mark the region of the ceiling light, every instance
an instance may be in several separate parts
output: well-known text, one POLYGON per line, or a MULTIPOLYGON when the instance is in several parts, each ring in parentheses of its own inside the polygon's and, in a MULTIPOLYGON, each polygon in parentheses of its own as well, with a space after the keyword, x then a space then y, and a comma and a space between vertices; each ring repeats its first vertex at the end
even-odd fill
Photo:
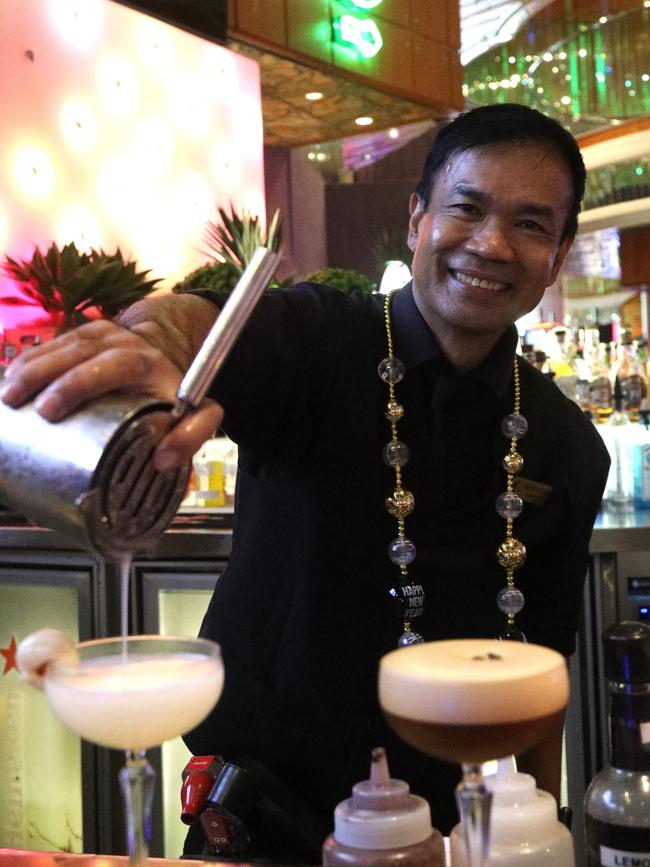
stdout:
POLYGON ((305 94, 305 99, 309 101, 317 101, 323 98, 324 94, 318 91, 313 91, 305 94))
POLYGON ((388 132, 388 134, 389 138, 393 139, 397 139, 399 136, 399 131, 397 128, 393 127, 388 132))
POLYGON ((373 124, 373 118, 368 116, 362 116, 355 119, 355 124, 361 126, 367 126, 373 124))

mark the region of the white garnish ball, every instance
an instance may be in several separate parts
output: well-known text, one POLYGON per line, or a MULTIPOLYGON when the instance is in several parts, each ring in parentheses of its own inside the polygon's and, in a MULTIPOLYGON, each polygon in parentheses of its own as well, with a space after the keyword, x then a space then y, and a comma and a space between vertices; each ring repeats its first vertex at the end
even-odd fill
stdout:
POLYGON ((75 645, 67 635, 59 630, 48 628, 44 628, 29 635, 19 643, 16 653, 16 665, 20 675, 26 681, 39 689, 43 689, 43 678, 48 664, 60 660, 69 665, 78 666, 79 659, 75 645))

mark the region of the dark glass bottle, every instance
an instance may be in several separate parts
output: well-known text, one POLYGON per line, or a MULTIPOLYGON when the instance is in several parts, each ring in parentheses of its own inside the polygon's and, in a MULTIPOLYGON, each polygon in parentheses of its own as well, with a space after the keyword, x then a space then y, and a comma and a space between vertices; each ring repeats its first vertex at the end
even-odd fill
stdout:
POLYGON ((587 861, 588 867, 619 865, 650 865, 650 624, 628 621, 610 628, 603 633, 604 666, 610 694, 610 719, 611 763, 593 778, 585 797, 585 818, 587 861))

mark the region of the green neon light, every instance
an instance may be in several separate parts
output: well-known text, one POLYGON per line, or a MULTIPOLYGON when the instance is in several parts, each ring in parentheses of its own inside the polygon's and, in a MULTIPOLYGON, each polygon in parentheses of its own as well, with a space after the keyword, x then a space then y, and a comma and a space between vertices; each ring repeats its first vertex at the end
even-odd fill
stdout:
POLYGON ((362 9, 367 10, 374 8, 381 4, 382 0, 349 0, 354 6, 362 9))
POLYGON ((380 32, 375 22, 371 19, 361 19, 347 14, 341 16, 334 24, 334 32, 335 40, 344 44, 352 46, 365 58, 372 58, 380 51, 383 45, 383 40, 380 32))

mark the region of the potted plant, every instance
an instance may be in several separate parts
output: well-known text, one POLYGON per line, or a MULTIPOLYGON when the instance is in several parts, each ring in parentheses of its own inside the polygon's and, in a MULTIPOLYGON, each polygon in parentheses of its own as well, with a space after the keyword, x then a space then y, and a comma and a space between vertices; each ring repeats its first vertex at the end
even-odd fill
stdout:
MULTIPOLYGON (((180 293, 190 290, 200 295, 200 290, 205 289, 217 294, 225 302, 258 246, 262 245, 276 252, 280 249, 282 241, 282 232, 279 209, 276 210, 266 230, 261 226, 258 217, 245 211, 240 215, 231 203, 229 213, 221 207, 217 208, 219 221, 208 221, 205 231, 206 251, 213 259, 193 271, 173 287, 173 292, 180 293)), ((274 280, 271 285, 285 285, 293 281, 289 280, 279 284, 274 280)))
POLYGON ((356 290, 360 290, 366 292, 372 292, 376 290, 376 284, 367 276, 355 270, 333 267, 326 267, 326 268, 312 272, 304 280, 327 285, 348 293, 356 290))
POLYGON ((72 242, 60 248, 53 242, 44 254, 36 247, 31 260, 18 260, 6 255, 1 270, 18 285, 22 297, 12 296, 0 298, 0 304, 30 304, 40 306, 59 323, 58 331, 64 331, 90 320, 89 312, 93 307, 103 317, 113 317, 121 310, 150 293, 159 280, 146 278, 150 270, 137 272, 135 262, 125 260, 118 247, 113 255, 94 249, 82 254, 72 242))

